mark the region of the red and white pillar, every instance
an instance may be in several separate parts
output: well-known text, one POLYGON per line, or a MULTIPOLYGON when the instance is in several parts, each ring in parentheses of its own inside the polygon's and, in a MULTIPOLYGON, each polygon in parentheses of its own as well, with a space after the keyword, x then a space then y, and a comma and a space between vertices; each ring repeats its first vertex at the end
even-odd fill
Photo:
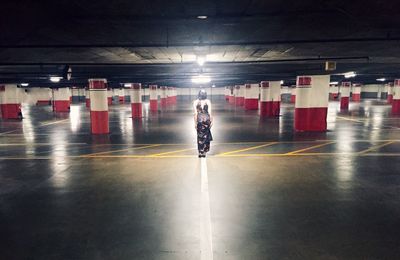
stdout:
POLYGON ((339 94, 339 89, 337 85, 330 85, 330 91, 329 96, 330 100, 334 100, 337 99, 337 98, 339 94))
POLYGON ((229 87, 229 95, 228 100, 229 104, 230 104, 234 105, 235 103, 235 96, 236 88, 234 87, 229 87))
POLYGON ((85 89, 85 104, 87 108, 90 108, 90 91, 89 89, 85 89))
POLYGON ((291 103, 295 103, 296 101, 296 97, 297 87, 295 86, 296 87, 292 87, 291 90, 291 94, 290 101, 291 103))
POLYGON ((396 79, 394 82, 393 92, 392 109, 392 114, 395 115, 400 115, 400 79, 396 79))
POLYGON ((119 91, 119 102, 120 104, 124 104, 125 102, 125 90, 124 88, 120 88, 119 91))
POLYGON ((245 110, 258 110, 258 106, 259 88, 259 84, 246 84, 245 87, 244 102, 244 106, 245 110))
POLYGON ((0 85, 0 104, 1 118, 6 119, 18 119, 22 118, 21 107, 17 92, 17 86, 15 85, 8 84, 6 85, 0 85))
POLYGON ((392 82, 388 84, 388 89, 387 102, 390 104, 392 104, 393 98, 394 87, 392 82))
POLYGON ((69 112, 70 110, 70 96, 71 96, 69 88, 57 88, 53 89, 54 98, 53 109, 56 112, 69 112))
POLYGON ((130 97, 131 101, 132 117, 133 118, 141 118, 142 116, 142 101, 141 84, 139 83, 133 83, 131 86, 131 92, 130 97))
POLYGON ((360 102, 361 98, 361 84, 353 84, 352 99, 353 100, 351 101, 360 102))
POLYGON ((228 103, 229 101, 230 90, 229 87, 226 86, 224 90, 224 93, 225 99, 228 103))
POLYGON ((113 93, 112 89, 108 88, 107 89, 107 101, 109 106, 110 106, 112 105, 113 93))
POLYGON ((92 134, 105 134, 109 133, 109 118, 108 111, 107 92, 106 83, 107 83, 106 79, 89 79, 90 101, 90 108, 91 126, 91 130, 92 134))
POLYGON ((345 110, 347 110, 349 107, 349 102, 350 90, 351 82, 342 82, 341 88, 340 91, 340 109, 345 110))
POLYGON ((158 98, 157 85, 150 85, 149 87, 149 91, 150 107, 150 111, 154 112, 158 111, 158 98))
POLYGON ((297 86, 294 121, 295 131, 326 131, 327 127, 327 115, 329 99, 329 89, 330 75, 320 75, 318 76, 297 76, 297 86))
POLYGON ((160 99, 161 107, 166 107, 168 104, 168 99, 167 92, 168 90, 166 86, 161 86, 160 89, 160 99))
POLYGON ((244 86, 242 85, 236 85, 235 88, 235 102, 236 106, 244 106, 244 86))
POLYGON ((280 81, 262 81, 261 83, 261 87, 260 92, 261 90, 260 101, 260 116, 265 117, 274 117, 279 116, 280 112, 281 90, 281 85, 280 81))

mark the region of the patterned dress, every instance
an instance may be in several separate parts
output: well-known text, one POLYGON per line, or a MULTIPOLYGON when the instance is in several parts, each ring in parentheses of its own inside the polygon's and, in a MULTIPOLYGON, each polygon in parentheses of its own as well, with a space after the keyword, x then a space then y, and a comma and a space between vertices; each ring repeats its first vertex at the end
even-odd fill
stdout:
POLYGON ((204 154, 208 152, 210 149, 210 142, 213 140, 212 137, 210 129, 211 127, 211 120, 210 115, 208 111, 208 106, 206 103, 202 109, 202 107, 199 101, 197 105, 196 104, 197 115, 197 138, 198 150, 200 154, 204 154))

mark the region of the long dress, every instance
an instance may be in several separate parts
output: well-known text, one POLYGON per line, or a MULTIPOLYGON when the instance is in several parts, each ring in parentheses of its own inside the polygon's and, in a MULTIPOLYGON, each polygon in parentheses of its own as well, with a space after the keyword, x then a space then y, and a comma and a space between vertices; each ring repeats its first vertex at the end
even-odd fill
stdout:
POLYGON ((196 107, 197 111, 197 138, 198 150, 200 154, 204 154, 208 152, 210 149, 210 143, 213 139, 212 140, 212 135, 210 130, 211 126, 211 120, 210 115, 208 111, 208 106, 206 103, 202 109, 200 102, 199 102, 196 107))

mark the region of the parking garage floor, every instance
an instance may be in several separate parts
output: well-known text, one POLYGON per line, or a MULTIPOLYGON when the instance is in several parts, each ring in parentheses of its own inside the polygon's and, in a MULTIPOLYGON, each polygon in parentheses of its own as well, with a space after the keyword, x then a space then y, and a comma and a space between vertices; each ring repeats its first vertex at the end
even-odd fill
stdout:
POLYGON ((330 102, 327 133, 293 133, 293 104, 282 104, 280 118, 260 120, 256 111, 245 111, 219 100, 214 100, 214 124, 211 151, 206 159, 197 159, 194 128, 190 101, 184 101, 153 114, 148 111, 148 104, 144 103, 144 118, 134 122, 130 116, 130 105, 112 105, 110 112, 110 136, 90 136, 89 113, 83 104, 72 105, 70 114, 54 114, 49 107, 23 106, 24 121, 0 121, 0 259, 396 259, 400 258, 400 246, 398 236, 400 228, 400 118, 390 116, 390 107, 385 101, 371 100, 351 104, 349 111, 340 111, 338 102, 330 102))

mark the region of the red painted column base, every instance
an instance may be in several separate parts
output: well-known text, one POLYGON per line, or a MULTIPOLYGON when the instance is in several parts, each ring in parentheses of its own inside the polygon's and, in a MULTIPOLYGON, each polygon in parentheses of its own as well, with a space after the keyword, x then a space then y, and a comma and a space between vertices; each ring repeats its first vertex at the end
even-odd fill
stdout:
POLYGON ((236 106, 244 106, 244 97, 235 97, 235 102, 236 106))
POLYGON ((21 109, 21 105, 19 104, 1 104, 0 107, 1 113, 1 117, 5 119, 18 119, 22 118, 21 109))
POLYGON ((229 104, 235 104, 235 97, 233 96, 229 96, 228 100, 229 102, 229 104))
POLYGON ((228 103, 229 101, 229 96, 227 95, 225 95, 225 99, 228 103))
POLYGON ((295 131, 308 131, 312 132, 313 131, 318 132, 327 131, 327 115, 328 107, 322 107, 320 108, 295 108, 294 123, 295 131))
POLYGON ((54 102, 54 106, 53 108, 55 112, 69 112, 70 110, 70 102, 66 100, 55 100, 54 102))
POLYGON ((150 100, 150 111, 154 112, 158 111, 158 100, 150 100))
POLYGON ((265 117, 276 117, 280 115, 280 101, 263 101, 261 102, 260 103, 260 116, 265 117))
POLYGON ((295 95, 291 95, 290 101, 291 103, 295 103, 296 100, 296 96, 295 95))
POLYGON ((244 102, 244 106, 245 110, 258 110, 258 99, 245 99, 244 102))
POLYGON ((389 94, 387 98, 387 102, 390 104, 392 104, 393 99, 393 95, 391 94, 389 94))
POLYGON ((132 114, 132 118, 141 118, 142 116, 142 103, 131 103, 132 114))
POLYGON ((90 108, 90 99, 85 99, 85 103, 87 108, 90 108))
POLYGON ((340 102, 340 109, 344 109, 345 110, 349 108, 349 97, 341 97, 340 102))
POLYGON ((119 102, 120 104, 124 104, 125 100, 125 97, 123 96, 119 96, 119 102))
POLYGON ((168 105, 168 101, 167 98, 161 98, 161 102, 160 102, 162 107, 166 107, 168 105))
POLYGON ((112 105, 112 97, 107 97, 108 105, 112 105))
POLYGON ((400 115, 400 99, 393 99, 392 102, 392 114, 395 115, 400 115))
POLYGON ((353 92, 352 97, 352 101, 354 101, 359 102, 361 99, 361 95, 358 93, 354 94, 353 92))
POLYGON ((91 130, 92 134, 108 134, 109 132, 109 120, 108 111, 92 111, 90 112, 91 124, 91 130))

